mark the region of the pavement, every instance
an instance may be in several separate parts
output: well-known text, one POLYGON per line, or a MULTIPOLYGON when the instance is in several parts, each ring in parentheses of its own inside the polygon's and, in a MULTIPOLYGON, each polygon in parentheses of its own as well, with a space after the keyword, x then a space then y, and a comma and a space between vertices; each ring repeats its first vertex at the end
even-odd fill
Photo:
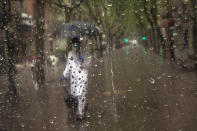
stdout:
POLYGON ((17 85, 18 95, 15 97, 6 96, 7 88, 8 84, 6 75, 0 75, 0 130, 5 131, 90 131, 196 131, 197 127, 197 78, 197 74, 194 72, 183 72, 174 62, 166 60, 161 57, 154 54, 151 49, 145 49, 139 44, 128 45, 120 49, 109 52, 104 52, 103 57, 94 56, 92 67, 90 69, 88 93, 88 111, 86 115, 87 118, 83 121, 78 121, 71 117, 69 109, 65 106, 64 99, 66 95, 65 88, 59 83, 59 79, 62 75, 64 69, 65 63, 61 62, 55 67, 45 66, 46 85, 40 89, 35 83, 34 74, 31 70, 30 66, 26 63, 17 65, 17 75, 15 76, 17 85))

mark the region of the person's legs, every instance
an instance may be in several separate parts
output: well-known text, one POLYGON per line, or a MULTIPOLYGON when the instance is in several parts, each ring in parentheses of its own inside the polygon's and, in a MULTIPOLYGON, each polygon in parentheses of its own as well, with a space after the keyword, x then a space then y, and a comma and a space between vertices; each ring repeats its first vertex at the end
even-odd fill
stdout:
POLYGON ((85 95, 82 95, 77 97, 78 99, 78 110, 77 114, 81 117, 84 117, 84 112, 86 105, 86 96, 85 95))

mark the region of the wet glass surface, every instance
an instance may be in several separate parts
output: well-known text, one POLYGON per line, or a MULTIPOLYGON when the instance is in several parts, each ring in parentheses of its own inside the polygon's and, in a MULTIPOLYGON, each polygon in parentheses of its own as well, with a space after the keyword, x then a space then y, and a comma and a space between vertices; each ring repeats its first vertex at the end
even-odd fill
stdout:
POLYGON ((197 18, 196 9, 197 2, 194 0, 184 0, 180 1, 174 0, 137 0, 71 0, 47 0, 43 1, 37 0, 2 0, 0 3, 0 131, 90 131, 153 131, 196 131, 197 113, 197 75, 196 71, 197 51, 196 40, 197 28, 197 18))

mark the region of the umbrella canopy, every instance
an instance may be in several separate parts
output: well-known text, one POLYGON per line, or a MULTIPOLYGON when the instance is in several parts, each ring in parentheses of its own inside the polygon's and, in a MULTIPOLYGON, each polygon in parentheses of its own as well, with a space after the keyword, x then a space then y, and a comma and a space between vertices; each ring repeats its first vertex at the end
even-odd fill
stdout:
POLYGON ((57 28, 54 34, 53 35, 57 36, 59 38, 72 38, 76 37, 79 38, 85 36, 95 36, 99 35, 99 28, 95 26, 92 24, 84 22, 73 22, 71 23, 67 23, 63 24, 57 28))
POLYGON ((57 34, 58 37, 63 38, 74 38, 75 37, 80 38, 81 34, 80 30, 75 26, 70 23, 66 24, 61 25, 61 27, 57 34))

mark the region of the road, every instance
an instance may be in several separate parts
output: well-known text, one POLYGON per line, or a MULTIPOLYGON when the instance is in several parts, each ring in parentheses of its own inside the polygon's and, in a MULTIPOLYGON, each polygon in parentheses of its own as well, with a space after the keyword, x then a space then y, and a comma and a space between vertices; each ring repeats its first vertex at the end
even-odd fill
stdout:
POLYGON ((60 64, 56 67, 45 67, 46 77, 46 85, 39 91, 32 79, 32 72, 29 66, 23 64, 17 67, 18 72, 16 78, 18 91, 19 95, 13 99, 5 95, 7 88, 6 76, 1 74, 0 78, 1 82, 0 89, 0 129, 3 131, 84 131, 196 131, 197 127, 197 76, 195 72, 187 72, 180 69, 178 65, 157 55, 152 53, 152 49, 144 49, 141 45, 135 44, 137 45, 128 45, 118 50, 115 50, 111 52, 105 52, 102 57, 95 56, 89 77, 88 97, 88 106, 87 119, 81 122, 74 120, 76 119, 69 118, 69 111, 64 102, 64 98, 66 95, 65 90, 59 82, 65 64, 60 64))

